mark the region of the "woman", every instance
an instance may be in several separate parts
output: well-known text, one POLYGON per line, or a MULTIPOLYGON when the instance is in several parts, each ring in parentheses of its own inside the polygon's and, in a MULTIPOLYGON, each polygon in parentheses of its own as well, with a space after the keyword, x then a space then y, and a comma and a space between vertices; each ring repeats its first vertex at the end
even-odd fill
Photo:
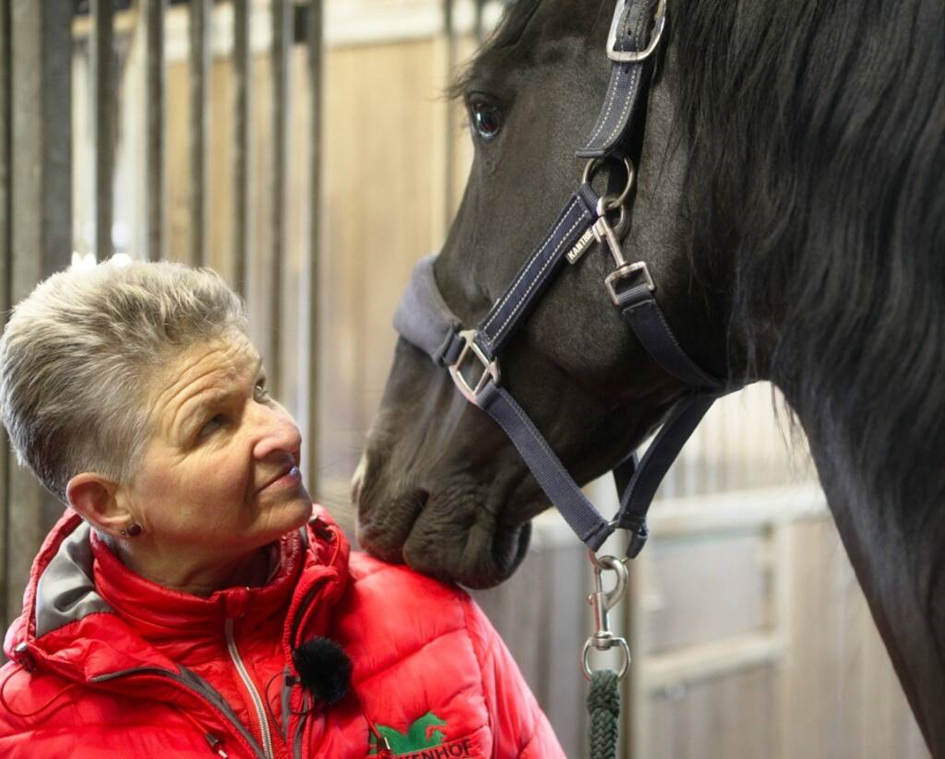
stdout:
POLYGON ((269 396, 261 360, 247 337, 241 301, 211 272, 168 263, 138 263, 122 268, 108 264, 56 273, 16 307, 0 342, 0 407, 17 457, 69 508, 47 538, 34 563, 22 615, 5 636, 8 662, 0 672, 0 756, 7 757, 351 757, 558 757, 564 755, 507 651, 475 603, 460 590, 350 551, 342 532, 305 492, 299 470, 301 435, 287 411, 269 396))

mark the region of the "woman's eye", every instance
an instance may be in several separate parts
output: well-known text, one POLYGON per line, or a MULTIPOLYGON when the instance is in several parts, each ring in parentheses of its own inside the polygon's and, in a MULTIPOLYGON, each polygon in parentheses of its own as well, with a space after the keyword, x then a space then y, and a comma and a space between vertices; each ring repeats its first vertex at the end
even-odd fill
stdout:
POLYGON ((470 105, 473 127, 478 135, 485 140, 490 140, 496 137, 501 129, 503 121, 503 115, 501 110, 497 107, 484 102, 475 102, 470 105))
POLYGON ((208 421, 201 429, 199 433, 199 437, 202 438, 206 437, 217 429, 223 426, 226 420, 224 414, 217 414, 208 421))

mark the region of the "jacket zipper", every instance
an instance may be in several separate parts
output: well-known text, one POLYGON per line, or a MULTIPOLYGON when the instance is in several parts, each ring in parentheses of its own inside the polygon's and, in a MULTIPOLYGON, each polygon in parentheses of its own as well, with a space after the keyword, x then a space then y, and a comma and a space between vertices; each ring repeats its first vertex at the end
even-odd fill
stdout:
MULTIPOLYGON (((254 755, 263 759, 269 759, 262 755, 256 742, 239 720, 228 708, 223 708, 215 703, 215 699, 201 688, 194 685, 184 678, 160 668, 146 667, 124 670, 92 678, 91 682, 100 683, 122 678, 136 676, 146 679, 151 676, 160 679, 167 679, 177 684, 185 690, 192 693, 206 702, 226 720, 230 722, 245 742, 247 747, 254 755)), ((220 744, 211 745, 211 749, 217 748, 220 744)))
POLYGON ((252 699, 259 723, 263 745, 263 749, 266 759, 274 759, 272 740, 264 704, 250 677, 240 656, 235 640, 233 619, 227 619, 225 623, 225 632, 227 645, 230 656, 234 663, 240 676, 252 699))

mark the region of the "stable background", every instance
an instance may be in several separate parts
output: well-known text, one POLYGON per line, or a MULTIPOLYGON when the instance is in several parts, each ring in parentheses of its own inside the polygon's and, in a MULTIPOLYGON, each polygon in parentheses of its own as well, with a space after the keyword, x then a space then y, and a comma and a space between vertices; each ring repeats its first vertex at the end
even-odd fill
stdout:
MULTIPOLYGON (((311 490, 351 532, 349 481, 382 392, 396 337, 390 319, 414 261, 440 246, 461 195, 472 152, 461 107, 443 96, 451 76, 495 25, 504 3, 469 0, 192 0, 175 4, 160 0, 0 0, 0 309, 4 312, 57 269, 119 255, 211 265, 248 299, 254 341, 263 351, 279 395, 307 431, 306 474, 311 490)), ((651 542, 632 566, 632 598, 613 611, 635 654, 625 686, 621 756, 625 759, 821 759, 908 759, 928 756, 842 548, 806 455, 804 442, 770 386, 757 385, 716 404, 668 476, 653 509, 651 542)), ((515 577, 499 589, 474 594, 501 632, 572 758, 585 754, 584 684, 578 657, 592 624, 586 598, 592 584, 586 553, 557 515, 549 511, 536 520, 531 553, 515 577)), ((60 509, 8 455, 0 458, 0 617, 5 626, 18 613, 30 559, 60 509)), ((606 477, 587 489, 603 511, 617 507, 606 477)))

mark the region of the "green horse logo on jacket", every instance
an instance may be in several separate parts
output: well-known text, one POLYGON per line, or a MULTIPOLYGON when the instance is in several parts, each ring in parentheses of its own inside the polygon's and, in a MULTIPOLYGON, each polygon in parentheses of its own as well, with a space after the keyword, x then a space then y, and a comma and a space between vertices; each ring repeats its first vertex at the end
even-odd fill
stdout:
MULTIPOLYGON (((410 725, 406 733, 401 733, 394 728, 379 724, 375 725, 377 732, 386 739, 391 751, 395 756, 437 747, 443 744, 445 736, 442 730, 434 729, 448 724, 430 711, 410 725)), ((376 755, 378 751, 377 738, 372 734, 370 738, 371 751, 370 755, 376 755)))

